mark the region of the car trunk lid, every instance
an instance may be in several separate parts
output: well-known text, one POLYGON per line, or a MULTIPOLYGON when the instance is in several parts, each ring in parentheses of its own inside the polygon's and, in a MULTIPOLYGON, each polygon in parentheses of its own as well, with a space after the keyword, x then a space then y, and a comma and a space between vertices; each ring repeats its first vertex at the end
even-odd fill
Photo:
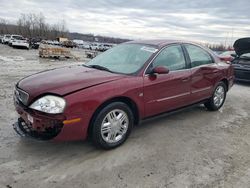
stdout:
POLYGON ((250 38, 242 38, 237 40, 236 40, 233 46, 235 51, 238 56, 240 56, 247 53, 250 53, 250 38))

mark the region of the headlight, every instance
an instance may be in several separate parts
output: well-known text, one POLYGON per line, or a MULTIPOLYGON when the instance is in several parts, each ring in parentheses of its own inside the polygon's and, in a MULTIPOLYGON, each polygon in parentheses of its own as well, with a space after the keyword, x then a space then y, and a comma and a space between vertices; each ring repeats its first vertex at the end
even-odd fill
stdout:
POLYGON ((40 98, 30 105, 30 108, 43 112, 52 114, 56 114, 61 113, 63 112, 66 105, 66 103, 64 99, 60 97, 51 95, 47 95, 45 96, 40 98))

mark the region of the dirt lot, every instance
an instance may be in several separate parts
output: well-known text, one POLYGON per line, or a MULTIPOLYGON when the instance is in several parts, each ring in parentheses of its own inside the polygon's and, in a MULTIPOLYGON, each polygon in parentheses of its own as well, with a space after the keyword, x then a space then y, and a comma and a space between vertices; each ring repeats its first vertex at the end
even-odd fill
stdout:
MULTIPOLYGON (((160 117, 143 122, 135 128, 127 142, 122 146, 114 150, 108 151, 99 150, 92 146, 90 142, 80 142, 58 143, 29 140, 19 138, 12 129, 12 123, 17 119, 12 102, 12 95, 14 84, 22 77, 41 70, 78 63, 73 60, 64 61, 39 59, 37 50, 25 50, 13 49, 0 44, 0 64, 1 68, 0 77, 1 90, 0 97, 0 187, 34 187, 38 188, 43 187, 120 187, 230 187, 250 187, 250 84, 236 84, 229 93, 223 109, 218 112, 208 112, 202 105, 173 115, 160 117)), ((83 50, 74 50, 74 53, 81 57, 81 61, 87 61, 83 57, 83 50)))

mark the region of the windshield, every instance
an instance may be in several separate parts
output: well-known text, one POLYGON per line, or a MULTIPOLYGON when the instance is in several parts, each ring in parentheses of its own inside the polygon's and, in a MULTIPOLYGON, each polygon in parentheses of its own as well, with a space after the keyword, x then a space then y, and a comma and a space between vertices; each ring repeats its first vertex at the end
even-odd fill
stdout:
POLYGON ((103 67, 107 69, 112 72, 120 73, 125 74, 132 74, 138 71, 145 63, 151 56, 151 55, 157 51, 157 49, 153 47, 140 44, 123 44, 115 47, 103 53, 87 63, 87 66, 93 66, 95 65, 103 67))
POLYGON ((14 39, 19 40, 26 40, 21 36, 13 36, 14 39))

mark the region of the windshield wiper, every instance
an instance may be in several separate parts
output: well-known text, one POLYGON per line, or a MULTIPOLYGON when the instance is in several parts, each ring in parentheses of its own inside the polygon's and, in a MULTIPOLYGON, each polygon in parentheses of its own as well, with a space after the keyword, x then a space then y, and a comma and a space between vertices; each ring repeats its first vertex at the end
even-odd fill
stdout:
POLYGON ((108 71, 109 72, 113 72, 111 70, 105 67, 98 65, 89 65, 88 67, 94 68, 100 70, 108 71))

